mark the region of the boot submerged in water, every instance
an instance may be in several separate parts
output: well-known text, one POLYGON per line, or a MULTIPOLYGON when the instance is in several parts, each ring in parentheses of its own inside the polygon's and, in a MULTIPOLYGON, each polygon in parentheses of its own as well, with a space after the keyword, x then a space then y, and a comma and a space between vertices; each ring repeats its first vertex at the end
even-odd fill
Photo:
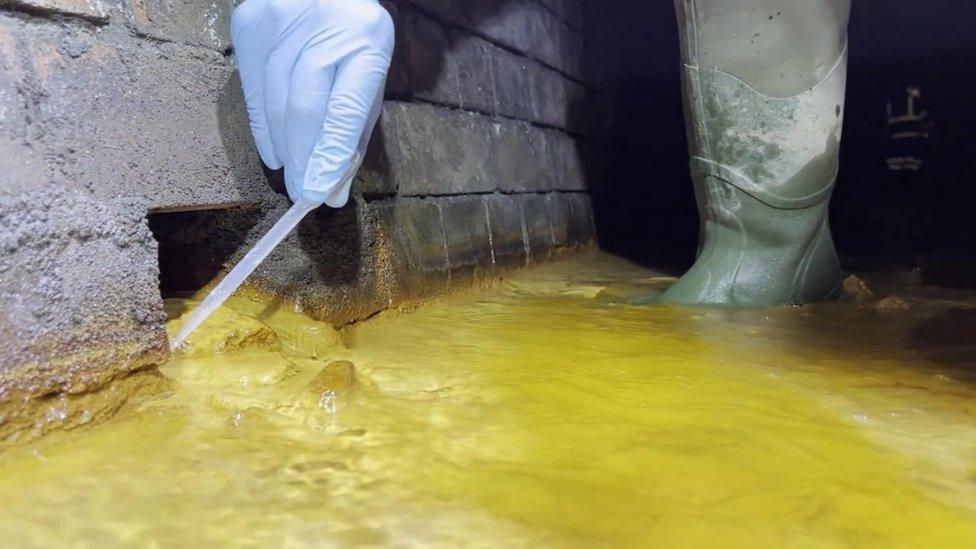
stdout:
POLYGON ((828 204, 837 174, 846 76, 846 29, 851 0, 815 2, 799 0, 676 0, 682 43, 684 94, 692 173, 702 226, 698 259, 692 268, 662 296, 668 302, 756 307, 815 302, 839 296, 841 270, 828 225, 828 204))

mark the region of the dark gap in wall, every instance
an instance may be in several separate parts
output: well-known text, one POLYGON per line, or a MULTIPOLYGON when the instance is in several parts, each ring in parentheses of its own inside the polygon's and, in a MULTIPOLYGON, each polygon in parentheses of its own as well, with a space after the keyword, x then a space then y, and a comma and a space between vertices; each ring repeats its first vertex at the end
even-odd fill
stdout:
POLYGON ((147 215, 149 227, 159 245, 160 291, 163 297, 185 297, 201 289, 221 272, 235 253, 246 243, 249 231, 261 220, 262 212, 255 208, 233 208, 229 209, 157 213, 147 215))
POLYGON ((640 263, 679 274, 692 265, 697 247, 699 221, 689 169, 681 93, 679 38, 672 2, 648 2, 641 0, 618 0, 608 15, 609 35, 591 37, 605 45, 599 61, 610 76, 608 91, 615 103, 615 114, 601 163, 593 162, 581 151, 588 180, 593 182, 594 215, 602 248, 640 263))
MULTIPOLYGON (((360 205, 358 199, 353 198, 341 208, 320 207, 308 215, 296 229, 297 244, 308 263, 298 268, 307 272, 302 276, 300 285, 328 287, 332 288, 355 285, 362 275, 364 250, 363 226, 360 221, 360 205)), ((268 264, 281 271, 292 270, 286 257, 282 258, 283 263, 275 263, 275 256, 268 259, 268 264)))

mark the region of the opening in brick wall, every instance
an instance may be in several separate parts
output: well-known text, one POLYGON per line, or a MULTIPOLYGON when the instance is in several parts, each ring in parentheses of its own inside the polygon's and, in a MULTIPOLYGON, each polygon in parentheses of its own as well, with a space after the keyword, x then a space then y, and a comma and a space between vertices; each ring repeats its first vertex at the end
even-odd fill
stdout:
POLYGON ((163 297, 183 297, 191 295, 202 288, 221 273, 238 250, 243 246, 249 231, 260 219, 260 211, 253 208, 232 208, 228 209, 149 213, 148 218, 149 227, 159 245, 160 291, 163 297))

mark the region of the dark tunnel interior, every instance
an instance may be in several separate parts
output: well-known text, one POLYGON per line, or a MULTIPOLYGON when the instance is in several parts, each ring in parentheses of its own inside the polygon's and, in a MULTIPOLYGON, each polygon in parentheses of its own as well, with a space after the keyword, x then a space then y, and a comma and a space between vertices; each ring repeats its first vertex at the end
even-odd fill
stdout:
MULTIPOLYGON (((976 179, 968 161, 976 155, 976 76, 976 34, 971 32, 976 6, 945 0, 921 3, 911 0, 855 0, 849 30, 849 67, 840 171, 831 204, 831 223, 835 241, 846 267, 864 257, 881 264, 897 266, 942 265, 944 283, 968 283, 976 272, 976 221, 972 216, 976 179), (914 112, 928 112, 921 128, 929 137, 907 144, 891 139, 898 128, 888 124, 888 104, 894 117, 906 113, 909 93, 914 94, 914 112), (918 164, 907 168, 897 160, 906 157, 918 164)), ((609 10, 610 28, 617 29, 608 55, 617 107, 604 183, 595 193, 596 218, 602 246, 611 251, 659 267, 663 265, 679 273, 692 263, 697 245, 698 219, 690 177, 681 98, 679 42, 673 3, 617 0, 621 9, 609 10)))

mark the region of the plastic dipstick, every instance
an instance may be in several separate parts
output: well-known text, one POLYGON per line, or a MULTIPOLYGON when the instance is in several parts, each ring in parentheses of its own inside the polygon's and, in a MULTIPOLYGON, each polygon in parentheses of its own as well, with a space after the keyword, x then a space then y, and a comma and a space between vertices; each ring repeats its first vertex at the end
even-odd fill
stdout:
POLYGON ((193 331, 197 328, 219 308, 263 261, 270 253, 299 223, 309 213, 321 204, 303 199, 294 204, 223 279, 188 317, 170 346, 171 351, 177 349, 193 331))

